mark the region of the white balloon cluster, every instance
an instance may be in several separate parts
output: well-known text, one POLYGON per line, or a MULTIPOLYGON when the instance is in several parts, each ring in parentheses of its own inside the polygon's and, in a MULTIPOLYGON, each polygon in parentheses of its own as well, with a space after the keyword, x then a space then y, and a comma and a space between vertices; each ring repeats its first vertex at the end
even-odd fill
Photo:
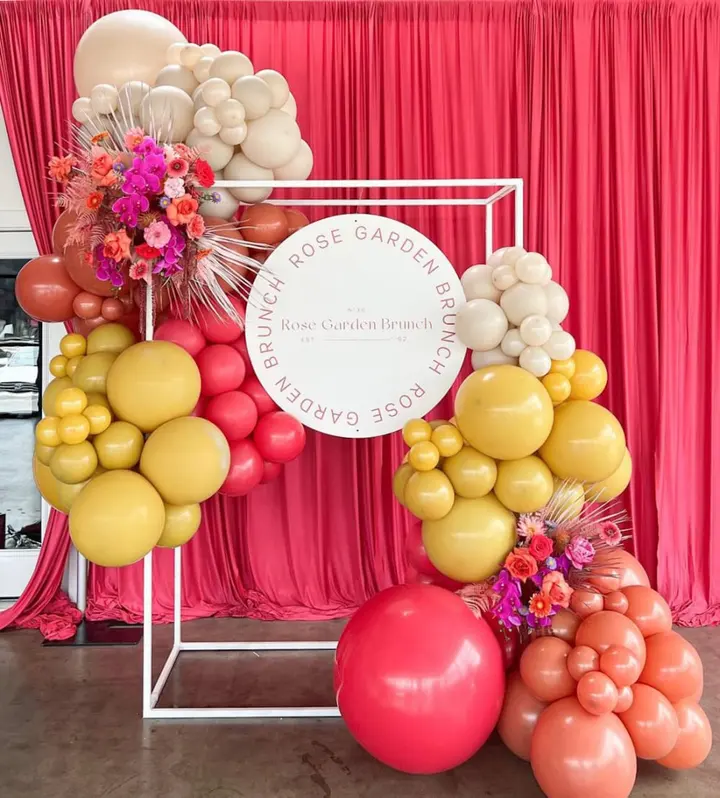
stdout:
POLYGON ((457 313, 456 326, 459 340, 473 350, 472 363, 475 370, 491 365, 506 364, 518 365, 539 378, 549 373, 552 360, 565 360, 575 353, 575 341, 572 335, 561 328, 569 309, 569 300, 563 288, 552 280, 552 269, 543 256, 535 252, 526 252, 521 246, 498 249, 488 258, 488 263, 473 266, 464 273, 461 280, 467 302, 457 313))

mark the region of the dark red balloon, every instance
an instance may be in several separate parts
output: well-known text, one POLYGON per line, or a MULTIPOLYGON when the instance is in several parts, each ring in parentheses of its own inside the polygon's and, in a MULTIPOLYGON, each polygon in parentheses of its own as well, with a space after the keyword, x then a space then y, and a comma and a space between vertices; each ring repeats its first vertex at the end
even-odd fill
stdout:
POLYGON ((420 572, 411 566, 407 566, 404 584, 418 584, 431 585, 442 588, 454 593, 464 587, 463 583, 453 580, 438 572, 436 576, 431 576, 420 572))
POLYGON ((155 340, 161 340, 173 342, 187 351, 194 359, 206 345, 206 341, 199 328, 187 320, 175 319, 170 319, 159 325, 155 331, 153 336, 155 340))
POLYGON ((201 377, 201 391, 204 396, 213 396, 230 391, 236 390, 242 384, 245 374, 245 365, 241 355, 231 347, 221 343, 205 347, 196 357, 196 361, 201 377))
POLYGON ((218 307, 213 308, 201 307, 197 309, 197 318, 200 329, 205 338, 212 343, 229 344, 237 340, 244 331, 244 323, 245 313, 244 304, 229 295, 227 298, 233 306, 239 316, 243 321, 243 325, 238 325, 223 310, 218 307))
POLYGON ((241 391, 234 390, 211 397, 205 409, 204 417, 219 427, 229 442, 233 442, 247 437, 254 431, 258 418, 257 409, 252 399, 241 391))
POLYGON ((263 387, 259 380, 253 373, 245 378, 242 387, 243 391, 251 397, 257 406, 259 416, 261 417, 271 412, 279 410, 278 407, 263 387))
POLYGON ((74 316, 73 301, 80 291, 67 272, 64 257, 56 255, 44 255, 30 261, 23 266, 18 274, 15 284, 15 293, 19 304, 28 316, 42 322, 60 322, 69 320, 74 316))
POLYGON ((278 478, 282 472, 283 465, 278 463, 272 463, 265 461, 263 465, 263 477, 260 483, 265 484, 271 482, 278 478))
POLYGON ((221 494, 235 497, 246 495, 261 482, 264 474, 263 460, 254 444, 250 440, 244 439, 230 444, 231 461, 228 476, 219 490, 221 494))
POLYGON ((256 445, 264 460, 277 463, 286 463, 296 458, 304 450, 306 439, 305 427, 299 421, 289 414, 281 411, 276 411, 262 416, 257 423, 253 438, 256 445))

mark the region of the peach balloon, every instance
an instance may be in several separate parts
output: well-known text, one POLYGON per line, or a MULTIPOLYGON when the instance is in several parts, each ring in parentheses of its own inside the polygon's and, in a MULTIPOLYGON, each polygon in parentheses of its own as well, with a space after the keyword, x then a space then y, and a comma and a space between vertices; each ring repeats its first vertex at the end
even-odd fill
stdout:
POLYGON ((678 739, 678 718, 672 705, 662 693, 655 689, 642 684, 632 686, 633 700, 631 707, 619 716, 632 738, 637 756, 642 759, 654 760, 667 756, 674 748, 678 739))
POLYGON ((73 308, 75 315, 82 319, 89 319, 97 317, 101 315, 101 310, 103 302, 103 298, 86 291, 80 291, 73 301, 73 308))
POLYGON ((628 609, 628 600, 622 591, 615 591, 604 596, 604 609, 622 614, 626 614, 628 609))
POLYGON ((584 619, 604 609, 604 602, 602 594, 588 590, 579 588, 574 590, 570 600, 570 609, 577 614, 579 618, 584 619))
POLYGON ((309 223, 308 217, 303 213, 295 209, 290 208, 285 210, 285 212, 288 224, 288 235, 290 235, 303 227, 308 225, 309 223))
POLYGON ((680 770, 692 769, 702 764, 709 754, 712 746, 712 730, 706 714, 698 704, 688 699, 675 704, 674 708, 678 721, 678 736, 676 744, 670 753, 663 757, 658 759, 659 764, 669 769, 680 770))
POLYGON ((672 615, 669 606, 663 597, 656 591, 648 587, 638 585, 625 588, 621 591, 628 599, 628 608, 626 615, 637 625, 644 637, 649 637, 658 633, 672 631, 672 615))
POLYGON ((599 669, 613 680, 616 686, 620 688, 632 685, 638 680, 642 669, 637 656, 630 650, 622 646, 612 645, 600 657, 599 669))
POLYGON ((124 305, 118 299, 112 298, 107 298, 102 302, 101 315, 108 321, 118 321, 125 313, 124 305))
POLYGON ((545 702, 539 701, 530 691, 524 683, 519 673, 515 672, 509 675, 503 707, 497 727, 498 734, 506 746, 518 757, 529 762, 532 737, 540 715, 547 706, 545 702))
POLYGON ((673 631, 659 633, 646 639, 647 661, 639 678, 640 682, 655 688, 663 693, 673 704, 688 698, 696 697, 701 688, 703 679, 703 667, 699 656, 694 647, 679 634, 673 631))
POLYGON ((244 210, 239 222, 239 227, 244 239, 250 242, 272 245, 276 245, 286 239, 289 233, 289 221, 284 210, 277 206, 264 203, 252 205, 244 210))
POLYGON ((616 547, 598 551, 592 565, 590 582, 596 589, 605 594, 620 590, 626 587, 637 585, 650 586, 650 581, 643 567, 633 555, 621 548, 616 547))
POLYGON ((618 690, 611 678, 605 674, 597 671, 593 671, 584 675, 577 684, 577 698, 582 707, 592 715, 603 715, 615 710, 618 700, 618 690))
POLYGON ((601 655, 612 646, 622 646, 630 650, 639 660, 641 667, 644 667, 646 659, 646 647, 645 642, 640 631, 631 620, 624 616, 614 612, 602 611, 585 619, 578 630, 576 641, 577 645, 586 645, 594 649, 601 655))
POLYGON ((615 710, 616 714, 626 712, 631 707, 634 700, 634 695, 631 686, 620 687, 618 691, 618 701, 615 710))
POLYGON ((520 673, 525 684, 534 696, 541 701, 549 703, 573 694, 576 687, 575 681, 568 671, 567 662, 571 647, 568 643, 556 637, 547 636, 538 638, 531 642, 522 654, 520 661, 520 673))
POLYGON ((575 681, 580 681, 585 674, 598 670, 600 657, 595 650, 587 646, 577 646, 569 653, 567 665, 569 673, 575 681))
POLYGON ((582 619, 575 613, 569 609, 560 608, 552 618, 551 626, 552 634, 572 645, 575 643, 576 634, 582 619))

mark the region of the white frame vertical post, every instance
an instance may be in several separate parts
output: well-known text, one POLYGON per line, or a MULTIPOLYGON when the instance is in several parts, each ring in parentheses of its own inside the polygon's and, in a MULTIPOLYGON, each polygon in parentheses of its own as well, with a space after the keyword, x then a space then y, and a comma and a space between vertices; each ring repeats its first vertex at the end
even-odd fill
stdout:
MULTIPOLYGON (((338 641, 268 641, 184 642, 182 636, 182 546, 174 550, 173 621, 173 645, 157 679, 153 685, 153 556, 151 551, 143 560, 143 661, 142 672, 143 694, 142 705, 144 719, 323 718, 340 717, 337 706, 311 707, 157 707, 158 701, 180 654, 184 652, 201 652, 224 651, 251 652, 331 651, 336 649, 338 641)), ((494 189, 488 197, 433 198, 429 197, 392 199, 357 197, 325 199, 271 199, 271 203, 290 206, 339 207, 477 206, 486 207, 485 230, 485 254, 487 259, 494 249, 493 208, 498 201, 510 195, 514 196, 514 245, 523 247, 524 237, 523 180, 519 178, 500 179, 301 181, 217 181, 216 188, 264 188, 362 191, 368 189, 494 189)), ((149 289, 146 297, 145 316, 146 338, 151 341, 153 335, 152 296, 149 289)))

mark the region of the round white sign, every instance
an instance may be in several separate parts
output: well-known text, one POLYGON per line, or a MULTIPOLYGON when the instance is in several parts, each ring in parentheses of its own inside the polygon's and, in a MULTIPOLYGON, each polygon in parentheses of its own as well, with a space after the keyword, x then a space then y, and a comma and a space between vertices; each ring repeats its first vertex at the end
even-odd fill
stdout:
POLYGON ((461 283, 447 257, 426 237, 405 224, 380 216, 358 214, 330 217, 301 228, 273 251, 254 283, 246 309, 246 337, 249 354, 259 380, 278 406, 315 430, 340 437, 369 438, 397 431, 411 418, 424 416, 447 394, 461 367, 466 351, 455 333, 455 314, 465 301, 461 283))

